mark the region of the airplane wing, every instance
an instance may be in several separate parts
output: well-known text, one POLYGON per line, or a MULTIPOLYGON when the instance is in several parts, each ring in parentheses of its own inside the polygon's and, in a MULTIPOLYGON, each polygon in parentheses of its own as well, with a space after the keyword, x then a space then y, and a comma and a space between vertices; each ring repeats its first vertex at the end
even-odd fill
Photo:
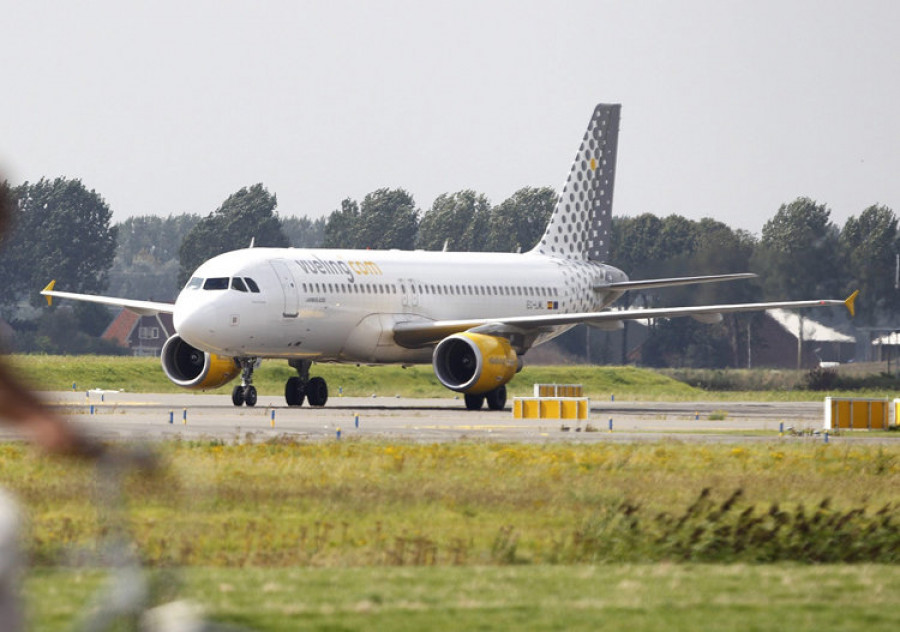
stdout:
POLYGON ((153 315, 159 313, 173 313, 175 304, 149 301, 144 301, 129 299, 54 291, 55 280, 49 283, 40 293, 47 298, 48 305, 52 305, 52 298, 63 298, 125 308, 139 315, 153 315))
POLYGON ((395 341, 402 346, 413 348, 435 344, 449 335, 466 331, 491 335, 501 335, 511 333, 534 333, 547 330, 555 326, 585 323, 599 325, 629 320, 691 316, 700 321, 710 323, 719 321, 724 313, 759 311, 780 308, 800 308, 844 305, 853 317, 855 313, 854 303, 859 290, 844 300, 820 300, 714 305, 691 307, 659 308, 529 316, 521 316, 505 318, 433 321, 411 321, 395 323, 393 331, 395 341))

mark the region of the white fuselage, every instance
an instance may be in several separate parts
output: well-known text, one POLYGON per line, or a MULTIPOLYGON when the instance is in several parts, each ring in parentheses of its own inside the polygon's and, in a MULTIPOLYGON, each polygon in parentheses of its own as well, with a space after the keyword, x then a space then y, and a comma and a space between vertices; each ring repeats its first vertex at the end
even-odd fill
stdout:
MULTIPOLYGON (((456 253, 419 251, 327 250, 253 248, 226 253, 203 263, 177 298, 174 310, 175 331, 188 343, 207 352, 236 357, 280 358, 369 363, 430 363, 432 347, 406 348, 393 341, 393 324, 406 321, 442 321, 598 311, 616 299, 621 293, 592 290, 597 284, 627 280, 625 274, 615 268, 594 262, 550 257, 539 254, 456 253)), ((539 334, 534 344, 544 342, 572 326, 551 327, 539 334)))

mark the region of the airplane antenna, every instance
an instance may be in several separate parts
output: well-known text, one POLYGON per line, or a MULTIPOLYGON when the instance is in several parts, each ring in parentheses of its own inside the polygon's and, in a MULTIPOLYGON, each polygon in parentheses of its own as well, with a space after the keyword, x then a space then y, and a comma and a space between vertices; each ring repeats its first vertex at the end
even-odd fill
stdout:
POLYGON ((442 252, 447 252, 448 250, 449 242, 449 238, 447 239, 445 239, 445 241, 443 245, 442 252))
POLYGON ((250 240, 249 248, 254 248, 255 244, 255 237, 251 237, 251 242, 250 240))

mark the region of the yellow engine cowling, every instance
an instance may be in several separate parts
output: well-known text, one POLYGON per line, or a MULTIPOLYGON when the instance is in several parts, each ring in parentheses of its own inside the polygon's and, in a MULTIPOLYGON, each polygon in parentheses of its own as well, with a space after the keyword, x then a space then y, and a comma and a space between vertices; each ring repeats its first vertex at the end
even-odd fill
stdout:
POLYGON ((433 356, 433 366, 436 376, 443 385, 452 390, 469 394, 483 394, 505 384, 511 380, 519 368, 518 357, 506 339, 482 334, 466 332, 449 336, 441 341, 435 348, 433 356))
POLYGON ((166 375, 172 382, 181 387, 196 390, 215 389, 229 382, 240 374, 240 367, 234 358, 220 356, 204 352, 190 345, 176 334, 169 338, 164 345, 161 352, 161 364, 166 375))

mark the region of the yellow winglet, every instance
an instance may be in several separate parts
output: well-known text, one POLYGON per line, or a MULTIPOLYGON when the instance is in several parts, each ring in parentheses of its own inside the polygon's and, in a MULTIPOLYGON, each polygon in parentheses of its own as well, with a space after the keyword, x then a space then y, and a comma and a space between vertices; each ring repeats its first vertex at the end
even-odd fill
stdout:
POLYGON ((855 307, 854 303, 859 293, 859 290, 855 290, 844 302, 844 303, 851 315, 851 317, 855 316, 855 307))
MULTIPOLYGON (((46 292, 52 291, 55 285, 55 280, 53 280, 42 290, 42 294, 46 292)), ((46 301, 47 299, 48 306, 52 306, 52 296, 48 295, 45 295, 46 301)))

